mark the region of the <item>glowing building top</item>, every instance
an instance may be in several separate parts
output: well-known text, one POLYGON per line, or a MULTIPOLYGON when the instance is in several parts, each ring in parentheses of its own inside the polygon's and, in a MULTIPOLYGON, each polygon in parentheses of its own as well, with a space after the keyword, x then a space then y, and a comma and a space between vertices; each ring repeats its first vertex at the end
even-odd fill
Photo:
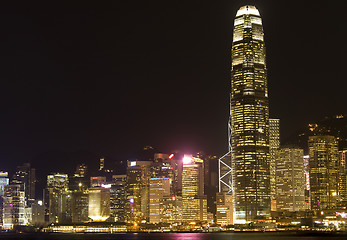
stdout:
POLYGON ((255 6, 247 5, 242 7, 237 11, 236 17, 243 15, 255 15, 260 17, 259 11, 258 10, 255 6))

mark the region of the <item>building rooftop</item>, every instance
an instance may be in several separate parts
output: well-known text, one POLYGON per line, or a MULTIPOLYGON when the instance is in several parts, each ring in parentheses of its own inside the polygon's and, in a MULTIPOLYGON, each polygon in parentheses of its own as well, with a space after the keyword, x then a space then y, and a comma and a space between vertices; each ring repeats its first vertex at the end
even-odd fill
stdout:
POLYGON ((258 10, 255 6, 247 5, 244 6, 242 6, 237 12, 236 17, 243 15, 244 15, 248 14, 247 15, 251 14, 253 15, 260 16, 260 14, 258 10))

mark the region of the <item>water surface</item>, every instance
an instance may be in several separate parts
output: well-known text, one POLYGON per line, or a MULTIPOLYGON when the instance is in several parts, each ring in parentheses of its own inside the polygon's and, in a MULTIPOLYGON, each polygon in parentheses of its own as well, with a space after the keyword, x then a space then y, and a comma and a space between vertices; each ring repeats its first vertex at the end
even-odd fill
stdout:
POLYGON ((40 233, 36 234, 0 234, 0 239, 3 240, 11 239, 12 240, 16 239, 21 240, 96 240, 278 240, 276 239, 285 240, 294 240, 298 239, 309 240, 338 240, 347 239, 347 234, 312 234, 282 233, 276 232, 274 233, 149 233, 127 234, 123 233, 115 234, 78 234, 56 233, 44 234, 40 233))

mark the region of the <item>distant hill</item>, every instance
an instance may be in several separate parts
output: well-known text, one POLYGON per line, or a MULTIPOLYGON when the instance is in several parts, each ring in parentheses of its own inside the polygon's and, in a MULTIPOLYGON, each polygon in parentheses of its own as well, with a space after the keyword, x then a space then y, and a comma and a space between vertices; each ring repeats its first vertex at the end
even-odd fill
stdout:
POLYGON ((331 135, 336 137, 339 143, 339 149, 347 149, 347 114, 340 114, 342 115, 337 115, 329 117, 325 117, 325 118, 316 122, 309 124, 294 134, 288 139, 281 144, 294 144, 304 149, 307 154, 308 150, 307 142, 309 136, 320 135, 331 135))

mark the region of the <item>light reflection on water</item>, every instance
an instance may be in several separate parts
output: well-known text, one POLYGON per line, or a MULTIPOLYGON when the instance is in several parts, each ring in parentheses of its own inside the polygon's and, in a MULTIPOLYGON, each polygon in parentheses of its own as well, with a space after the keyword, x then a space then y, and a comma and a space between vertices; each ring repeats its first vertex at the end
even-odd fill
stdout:
POLYGON ((306 235, 291 233, 151 233, 147 234, 143 233, 135 234, 64 234, 54 234, 4 234, 6 235, 0 234, 0 240, 7 240, 17 239, 22 240, 278 240, 295 240, 299 239, 308 240, 338 240, 347 239, 347 234, 327 235, 306 235))
POLYGON ((292 233, 281 233, 277 232, 275 233, 174 233, 156 234, 158 233, 144 235, 140 234, 135 237, 137 238, 130 238, 128 239, 141 240, 278 240, 276 239, 283 240, 295 240, 299 239, 314 240, 338 240, 347 239, 347 234, 341 235, 307 235, 292 233))

